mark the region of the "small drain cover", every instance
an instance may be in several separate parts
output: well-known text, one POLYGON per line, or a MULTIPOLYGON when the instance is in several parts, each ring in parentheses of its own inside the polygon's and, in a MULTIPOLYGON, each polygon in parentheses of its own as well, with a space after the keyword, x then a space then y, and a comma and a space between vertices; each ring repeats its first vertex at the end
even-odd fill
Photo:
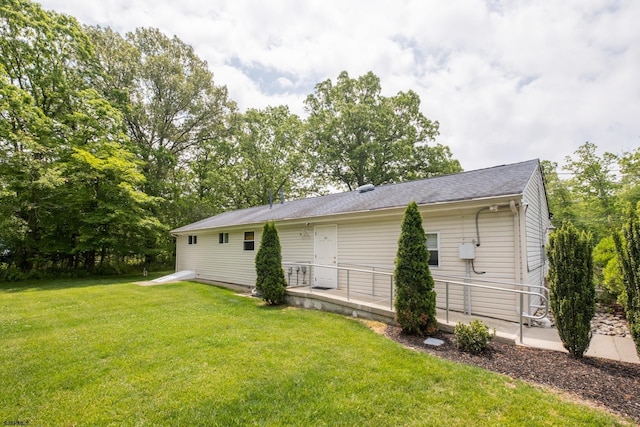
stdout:
POLYGON ((444 341, 439 339, 433 338, 427 338, 424 342, 424 344, 432 346, 440 346, 440 345, 444 344, 444 341))

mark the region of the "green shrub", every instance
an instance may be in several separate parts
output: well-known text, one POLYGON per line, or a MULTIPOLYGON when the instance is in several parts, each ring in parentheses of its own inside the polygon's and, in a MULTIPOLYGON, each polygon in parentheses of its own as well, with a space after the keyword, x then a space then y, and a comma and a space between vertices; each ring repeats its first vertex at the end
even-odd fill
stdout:
POLYGON ((603 238, 593 250, 593 256, 595 276, 598 283, 606 293, 616 299, 618 303, 624 306, 626 305, 627 297, 622 273, 615 246, 613 236, 603 238))
POLYGON ((551 309, 555 316, 559 335, 564 346, 573 357, 581 358, 589 346, 592 334, 590 324, 595 312, 595 287, 593 279, 593 273, 592 240, 590 235, 580 231, 569 222, 564 222, 560 228, 551 234, 547 251, 549 262, 549 272, 548 276, 550 291, 550 301, 551 309))
POLYGON ((626 315, 629 325, 630 332, 635 343, 636 351, 640 356, 640 223, 638 219, 638 210, 640 210, 640 202, 635 210, 628 208, 626 214, 626 222, 623 227, 621 234, 614 234, 616 248, 622 269, 627 299, 626 302, 626 315))
POLYGON ((428 264, 429 254, 426 244, 426 235, 423 228, 421 215, 415 202, 411 202, 406 209, 402 223, 395 265, 395 271, 396 295, 395 299, 396 319, 405 333, 421 335, 433 335, 437 330, 434 283, 428 264))
POLYGON ((286 283, 284 271, 282 265, 281 246, 275 224, 271 222, 266 222, 263 228, 261 243, 255 259, 256 271, 257 276, 256 283, 256 289, 264 301, 270 305, 276 305, 284 303, 286 291, 286 283))
POLYGON ((454 332, 456 346, 460 351, 476 354, 483 352, 488 348, 489 343, 495 335, 495 328, 492 333, 482 321, 474 320, 468 325, 459 322, 455 327, 454 332))

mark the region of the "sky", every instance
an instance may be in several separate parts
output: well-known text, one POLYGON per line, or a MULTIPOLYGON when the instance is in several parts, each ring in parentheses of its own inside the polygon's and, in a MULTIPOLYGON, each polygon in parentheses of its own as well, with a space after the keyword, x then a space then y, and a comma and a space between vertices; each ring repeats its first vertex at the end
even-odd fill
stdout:
POLYGON ((315 85, 330 78, 333 82, 343 70, 353 79, 371 71, 380 78, 383 96, 393 96, 402 91, 414 90, 420 97, 422 114, 440 124, 440 133, 435 142, 448 146, 465 171, 534 159, 555 161, 561 166, 587 140, 597 146, 599 156, 605 151, 620 154, 637 149, 640 143, 640 0, 631 0, 301 0, 41 0, 42 8, 72 15, 84 24, 106 26, 123 34, 139 27, 154 27, 191 45, 200 58, 206 60, 217 85, 224 85, 241 110, 288 104, 291 111, 305 118, 304 99, 314 91, 315 85))

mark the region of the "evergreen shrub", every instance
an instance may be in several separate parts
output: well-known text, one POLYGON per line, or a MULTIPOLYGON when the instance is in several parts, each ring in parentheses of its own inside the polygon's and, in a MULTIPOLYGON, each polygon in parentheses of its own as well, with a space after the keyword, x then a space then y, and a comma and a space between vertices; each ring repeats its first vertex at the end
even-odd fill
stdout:
POLYGON ((616 247, 622 270, 626 294, 626 315, 629 326, 630 332, 635 344, 636 351, 640 356, 640 223, 638 219, 638 210, 640 210, 640 202, 635 210, 628 208, 626 214, 626 222, 623 227, 621 234, 615 233, 614 236, 616 247))
POLYGON ((495 335, 495 329, 491 332, 488 326, 479 320, 474 320, 468 325, 459 322, 455 327, 454 332, 456 346, 460 351, 476 354, 483 352, 488 348, 489 343, 495 335))
POLYGON ((255 259, 256 271, 257 276, 256 283, 256 289, 264 301, 269 305, 278 305, 284 303, 285 299, 286 283, 285 274, 282 265, 281 246, 277 230, 275 224, 271 222, 266 222, 263 227, 261 243, 255 259))
POLYGON ((395 299, 396 319, 403 331, 410 334, 425 335, 433 335, 437 330, 434 283, 428 264, 429 254, 426 244, 426 235, 423 228, 421 215, 415 202, 411 202, 406 209, 402 223, 395 263, 395 273, 396 295, 395 299))
POLYGON ((550 290, 550 301, 551 309, 555 317, 559 335, 564 346, 573 357, 581 358, 588 348, 592 336, 590 323, 595 313, 595 291, 592 254, 593 248, 591 235, 579 230, 569 222, 564 222, 561 227, 551 234, 547 251, 547 256, 549 260, 549 269, 548 278, 550 290))

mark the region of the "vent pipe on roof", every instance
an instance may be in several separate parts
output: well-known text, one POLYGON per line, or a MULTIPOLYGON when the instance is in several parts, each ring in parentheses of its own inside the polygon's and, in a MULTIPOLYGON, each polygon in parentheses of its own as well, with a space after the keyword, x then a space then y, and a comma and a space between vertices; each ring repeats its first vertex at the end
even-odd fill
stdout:
POLYGON ((360 186, 355 190, 361 193, 372 191, 376 188, 375 187, 373 184, 368 184, 360 186))

